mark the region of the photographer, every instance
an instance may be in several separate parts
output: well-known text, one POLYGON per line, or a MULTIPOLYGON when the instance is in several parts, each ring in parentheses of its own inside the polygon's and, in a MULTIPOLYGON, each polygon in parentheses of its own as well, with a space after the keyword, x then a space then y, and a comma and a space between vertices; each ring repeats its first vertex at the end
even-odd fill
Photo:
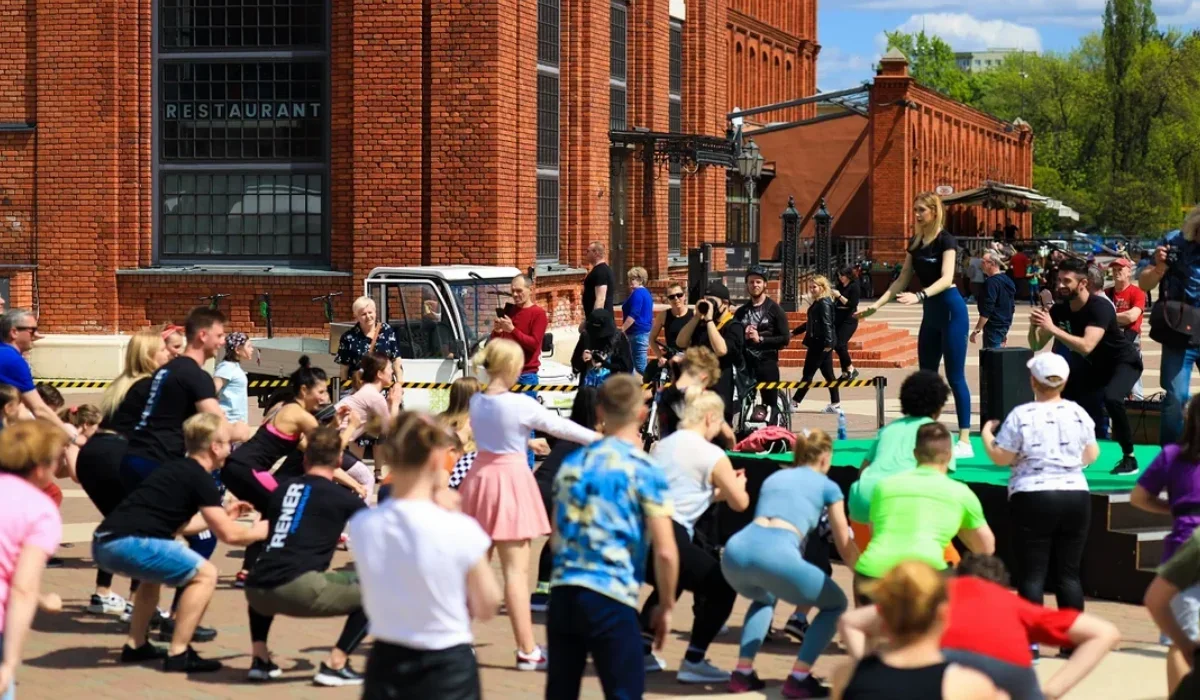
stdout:
POLYGON ((738 409, 734 404, 735 373, 744 371, 741 365, 745 338, 744 324, 736 320, 730 309, 730 294, 726 286, 719 282, 712 282, 707 287, 705 297, 697 303, 695 314, 679 333, 678 342, 682 350, 693 346, 708 348, 718 357, 721 375, 714 389, 724 400, 726 421, 731 422, 738 409))
POLYGON ((584 325, 584 332, 576 346, 572 359, 572 369, 582 377, 581 386, 599 387, 613 373, 632 372, 634 367, 632 352, 628 336, 618 332, 612 312, 602 308, 590 311, 584 325))
MULTIPOLYGON (((767 296, 767 269, 757 265, 748 268, 745 277, 745 283, 751 299, 736 311, 735 317, 745 328, 745 360, 747 373, 758 382, 776 382, 780 381, 779 364, 779 351, 787 346, 791 339, 786 313, 776 302, 767 296)), ((761 402, 767 406, 775 407, 778 390, 763 389, 761 393, 761 402)))
POLYGON ((1200 243, 1197 239, 1200 228, 1200 206, 1189 211, 1179 233, 1168 237, 1155 252, 1153 265, 1142 272, 1139 281, 1141 289, 1148 292, 1159 286, 1159 296, 1150 313, 1151 338, 1162 345, 1160 369, 1161 385, 1165 390, 1160 427, 1161 444, 1170 444, 1178 441, 1183 427, 1183 407, 1190 398, 1190 376, 1193 368, 1200 360, 1200 336, 1190 330, 1200 328, 1200 243))

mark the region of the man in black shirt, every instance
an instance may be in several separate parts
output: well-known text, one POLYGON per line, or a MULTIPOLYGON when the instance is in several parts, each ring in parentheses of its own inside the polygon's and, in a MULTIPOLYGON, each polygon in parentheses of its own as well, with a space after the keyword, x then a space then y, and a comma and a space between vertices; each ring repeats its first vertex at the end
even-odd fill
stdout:
POLYGON ((334 471, 341 465, 344 443, 336 425, 323 425, 309 435, 305 458, 305 474, 278 487, 265 514, 270 532, 263 551, 247 577, 245 590, 248 603, 253 652, 250 680, 267 680, 281 675, 279 668, 271 662, 267 642, 269 631, 275 615, 309 618, 349 616, 337 643, 314 677, 314 683, 327 686, 361 685, 363 678, 348 664, 348 658, 367 633, 367 619, 362 609, 360 588, 356 574, 348 572, 327 572, 341 535, 350 517, 366 506, 360 498, 333 482, 334 471))
POLYGON ((746 333, 743 324, 736 319, 730 308, 730 294, 726 286, 719 282, 711 282, 707 288, 705 299, 698 302, 694 316, 680 331, 678 340, 681 350, 693 346, 708 348, 718 357, 721 375, 713 389, 725 400, 725 419, 730 424, 739 407, 734 405, 735 374, 743 372, 742 359, 746 333))
MULTIPOLYGON (((749 268, 745 277, 745 283, 751 299, 734 313, 736 320, 744 326, 745 363, 747 374, 754 377, 757 382, 778 382, 780 378, 779 365, 779 351, 788 345, 791 338, 786 314, 777 302, 767 296, 767 269, 756 265, 749 268)), ((762 403, 769 407, 776 407, 778 389, 763 389, 761 393, 762 403)))
POLYGON ((587 258, 592 267, 584 280, 584 288, 582 297, 583 309, 583 320, 579 329, 582 334, 588 317, 591 312, 596 309, 603 309, 613 312, 613 297, 615 289, 615 281, 613 273, 606 261, 606 247, 601 241, 591 243, 587 252, 587 258))
POLYGON ((236 501, 222 508, 222 498, 211 474, 222 467, 230 451, 230 429, 222 417, 203 412, 187 420, 182 429, 187 457, 164 464, 137 486, 101 523, 94 533, 92 557, 101 569, 142 581, 135 598, 128 639, 120 657, 125 664, 164 658, 164 670, 171 672, 199 672, 220 670, 221 662, 201 659, 188 644, 215 590, 217 570, 210 562, 175 539, 176 535, 210 530, 222 541, 232 545, 248 545, 268 536, 265 520, 248 529, 240 526, 233 519, 251 510, 249 505, 236 501), (170 648, 165 651, 146 640, 152 615, 156 612, 161 584, 180 588, 181 592, 170 648))
POLYGON ((1098 294, 1091 293, 1088 288, 1088 270, 1085 262, 1075 259, 1063 260, 1059 269, 1057 287, 1059 301, 1047 312, 1036 308, 1031 314, 1030 347, 1037 351, 1055 339, 1070 350, 1071 375, 1062 396, 1081 405, 1099 427, 1106 411, 1111 420, 1113 436, 1122 448, 1124 456, 1113 470, 1113 474, 1133 474, 1139 469, 1133 453, 1132 433, 1125 408, 1125 400, 1141 375, 1143 367, 1139 353, 1121 329, 1112 303, 1098 294))

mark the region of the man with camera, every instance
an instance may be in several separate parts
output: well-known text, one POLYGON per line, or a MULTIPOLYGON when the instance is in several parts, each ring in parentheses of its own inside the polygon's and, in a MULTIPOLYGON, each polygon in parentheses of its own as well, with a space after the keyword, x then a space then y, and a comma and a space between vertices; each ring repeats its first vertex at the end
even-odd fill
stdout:
MULTIPOLYGON (((759 382, 776 382, 780 381, 779 362, 779 351, 788 345, 791 338, 786 314, 777 302, 767 296, 767 281, 768 271, 762 266, 754 265, 747 270, 745 278, 746 287, 751 299, 736 311, 735 319, 745 327, 745 362, 747 374, 759 382)), ((764 388, 761 392, 762 403, 769 407, 776 407, 777 390, 764 388)))
POLYGON ((1160 423, 1161 444, 1166 445, 1179 441, 1183 428, 1183 409, 1190 397, 1190 378, 1193 367, 1200 363, 1200 240, 1200 206, 1189 212, 1179 233, 1169 236, 1155 252, 1153 266, 1143 270, 1138 282, 1142 290, 1150 292, 1158 285, 1160 293, 1150 312, 1150 337, 1161 344, 1160 379, 1165 392, 1160 423))
POLYGON ((734 405, 735 368, 740 372, 746 333, 744 325, 736 319, 730 308, 730 293, 722 282, 712 282, 707 287, 704 299, 697 302, 695 314, 679 333, 678 342, 681 350, 693 346, 709 348, 719 359, 720 377, 713 389, 725 400, 725 419, 730 423, 738 408, 734 405))

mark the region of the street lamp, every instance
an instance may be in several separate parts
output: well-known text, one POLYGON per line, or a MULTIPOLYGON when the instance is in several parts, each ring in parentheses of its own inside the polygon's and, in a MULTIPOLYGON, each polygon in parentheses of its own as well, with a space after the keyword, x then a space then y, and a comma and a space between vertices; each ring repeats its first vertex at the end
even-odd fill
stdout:
POLYGON ((795 206, 794 197, 789 196, 788 206, 781 216, 782 224, 781 285, 781 302, 785 312, 794 312, 799 311, 797 268, 798 262, 798 236, 801 217, 795 206))
POLYGON ((814 227, 814 244, 817 268, 820 274, 830 280, 833 279, 833 268, 831 234, 832 215, 828 212, 824 198, 821 198, 818 211, 813 215, 814 227))
POLYGON ((757 179, 761 176, 764 160, 757 145, 752 139, 748 139, 746 144, 741 148, 737 160, 738 171, 745 180, 748 197, 748 227, 750 244, 758 244, 757 219, 754 210, 754 204, 756 184, 757 179))

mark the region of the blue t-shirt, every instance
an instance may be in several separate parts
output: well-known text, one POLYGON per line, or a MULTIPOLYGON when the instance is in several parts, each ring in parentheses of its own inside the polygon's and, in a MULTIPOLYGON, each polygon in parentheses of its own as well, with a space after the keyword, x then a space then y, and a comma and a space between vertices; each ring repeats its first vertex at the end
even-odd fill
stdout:
POLYGON ((564 459, 554 484, 555 533, 551 543, 554 553, 551 586, 565 585, 586 588, 636 608, 649 545, 644 521, 653 517, 670 517, 673 511, 665 472, 642 450, 620 439, 610 437, 573 452, 564 459))
POLYGON ((654 314, 653 305, 653 298, 650 292, 643 287, 635 287, 631 291, 629 296, 622 306, 622 311, 625 317, 635 319, 629 332, 634 334, 647 333, 651 330, 654 314))
POLYGON ((799 532, 807 534, 819 523, 823 509, 827 506, 845 500, 840 487, 830 479, 810 468, 803 466, 783 469, 768 477, 764 482, 759 495, 755 516, 782 519, 794 526, 799 532))
POLYGON ((1160 283, 1160 294, 1166 299, 1183 302, 1195 306, 1200 306, 1200 242, 1187 242, 1180 232, 1165 238, 1165 244, 1169 251, 1178 252, 1178 262, 1170 266, 1160 283))
POLYGON ((0 344, 0 383, 11 385, 23 394, 34 390, 35 386, 29 365, 18 350, 14 346, 7 344, 0 344))
POLYGON ((222 361, 217 366, 213 377, 225 380, 225 384, 218 395, 218 400, 221 407, 225 412, 227 420, 231 422, 246 422, 248 418, 248 379, 247 374, 237 362, 229 361, 222 361))

